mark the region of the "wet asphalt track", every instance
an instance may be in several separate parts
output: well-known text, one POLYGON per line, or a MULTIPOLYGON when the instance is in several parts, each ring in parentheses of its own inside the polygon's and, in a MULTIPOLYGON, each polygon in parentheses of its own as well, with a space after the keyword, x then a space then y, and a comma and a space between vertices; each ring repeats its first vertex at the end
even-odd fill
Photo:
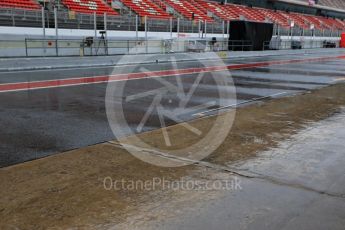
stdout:
MULTIPOLYGON (((8 92, 0 92, 0 155, 0 167, 6 166, 46 156, 65 151, 115 139, 107 120, 105 105, 106 83, 8 92)), ((230 71, 236 90, 236 97, 229 99, 229 104, 245 102, 268 96, 281 96, 325 86, 343 78, 345 74, 345 59, 339 58, 313 62, 294 63, 278 65, 271 65, 253 68, 246 68, 230 71)), ((182 69, 203 67, 201 63, 191 61, 175 64, 149 64, 136 67, 127 66, 115 68, 109 67, 78 69, 64 69, 44 71, 32 71, 0 73, 0 84, 23 82, 42 81, 56 79, 80 78, 121 73, 148 71, 161 71, 175 68, 182 69)), ((210 73, 205 73, 188 103, 187 108, 209 103, 208 106, 200 109, 177 114, 181 120, 189 120, 201 115, 207 115, 206 111, 218 108, 225 105, 218 100, 221 87, 217 87, 215 82, 210 73)), ((150 106, 155 96, 151 95, 136 100, 124 102, 124 114, 129 125, 137 132, 137 127, 150 106)), ((114 103, 119 102, 130 96, 161 88, 164 84, 156 78, 127 81, 124 87, 123 97, 115 98, 114 103)), ((260 57, 226 60, 226 65, 276 61, 281 60, 306 59, 340 54, 329 54, 294 56, 290 55, 282 56, 260 57)), ((179 99, 173 92, 168 92, 161 101, 162 106, 173 113, 179 113, 175 110, 179 105, 179 99)), ((183 91, 188 93, 200 75, 198 73, 181 75, 183 91)), ((153 111, 141 131, 145 131, 161 127, 157 113, 153 111)), ((164 76, 163 80, 174 85, 179 85, 175 76, 164 76)), ((177 122, 167 118, 166 124, 170 125, 177 122)), ((112 85, 123 84, 123 82, 113 82, 112 85)), ((231 77, 227 76, 231 84, 231 77)), ((218 65, 219 63, 209 63, 218 65)))

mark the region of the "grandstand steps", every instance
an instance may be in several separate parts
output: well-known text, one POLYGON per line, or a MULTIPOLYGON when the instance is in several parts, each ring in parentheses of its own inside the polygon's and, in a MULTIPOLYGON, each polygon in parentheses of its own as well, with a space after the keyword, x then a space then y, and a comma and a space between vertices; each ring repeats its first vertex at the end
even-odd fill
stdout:
POLYGON ((152 18, 163 19, 167 19, 171 18, 171 16, 161 8, 150 0, 121 0, 122 3, 128 8, 134 12, 141 17, 145 17, 146 16, 152 18))
POLYGON ((340 29, 345 28, 337 21, 333 19, 319 16, 316 17, 323 23, 323 25, 328 29, 332 30, 336 29, 340 29))
POLYGON ((204 14, 207 15, 207 9, 204 9, 203 5, 199 3, 201 2, 193 0, 192 0, 188 1, 195 7, 199 10, 204 14))
POLYGON ((343 27, 341 28, 345 28, 345 22, 344 21, 339 19, 334 19, 343 27))
POLYGON ((334 25, 336 29, 340 29, 340 30, 345 28, 344 24, 335 19, 327 19, 331 22, 330 23, 334 24, 334 25))
POLYGON ((301 15, 301 17, 305 18, 305 20, 309 21, 310 24, 314 25, 315 29, 321 30, 324 29, 324 26, 323 26, 321 21, 317 18, 315 16, 309 15, 301 15))
POLYGON ((150 0, 160 8, 166 12, 167 8, 165 2, 162 0, 150 0))
POLYGON ((208 17, 206 13, 205 13, 195 5, 194 6, 194 1, 184 0, 165 0, 166 4, 172 8, 176 13, 180 15, 184 18, 188 20, 203 21, 211 22, 215 21, 212 18, 208 17), (194 19, 193 17, 194 14, 194 19))
POLYGON ((259 9, 271 22, 275 23, 284 28, 288 28, 290 27, 290 23, 288 18, 282 14, 283 13, 279 11, 275 11, 266 9, 259 9))
POLYGON ((203 0, 194 0, 194 1, 198 7, 200 9, 207 15, 212 18, 213 18, 217 21, 227 21, 231 20, 231 16, 224 7, 223 3, 222 5, 214 2, 207 2, 203 0))
POLYGON ((230 4, 230 6, 235 12, 239 12, 239 16, 240 15, 244 16, 247 20, 253 21, 264 22, 266 18, 266 16, 261 12, 260 11, 253 8, 240 5, 230 4))
POLYGON ((297 14, 293 13, 287 13, 283 12, 285 13, 281 13, 292 22, 293 21, 295 25, 299 27, 300 28, 305 29, 309 29, 310 27, 310 26, 307 20, 306 20, 302 17, 297 14))
POLYGON ((228 11, 226 6, 224 4, 220 4, 213 2, 208 2, 201 0, 196 0, 199 4, 204 10, 205 13, 206 11, 206 15, 209 11, 215 17, 221 20, 225 20, 226 21, 236 19, 238 19, 236 14, 234 14, 228 11))
POLYGON ((107 13, 109 15, 118 15, 118 13, 113 9, 105 2, 102 0, 62 0, 62 2, 68 9, 69 10, 81 13, 84 13, 93 14, 94 12, 99 15, 104 15, 102 14, 107 13))

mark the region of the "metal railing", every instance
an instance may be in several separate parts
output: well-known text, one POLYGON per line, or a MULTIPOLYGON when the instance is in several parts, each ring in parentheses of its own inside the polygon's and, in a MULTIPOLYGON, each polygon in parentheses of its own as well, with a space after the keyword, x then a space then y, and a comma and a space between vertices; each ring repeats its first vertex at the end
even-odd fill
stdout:
MULTIPOLYGON (((219 40, 215 41, 211 39, 165 39, 147 40, 143 39, 135 40, 116 40, 96 39, 91 37, 82 39, 36 39, 14 40, 0 40, 0 57, 35 57, 80 56, 122 55, 149 54, 182 53, 180 52, 208 52, 231 51, 248 51, 253 50, 253 43, 250 41, 219 40)), ((271 40, 263 43, 263 50, 277 50, 299 48, 298 46, 293 47, 294 40, 271 40)), ((301 41, 301 48, 306 49, 321 48, 334 43, 336 47, 339 47, 339 41, 329 41, 326 44, 324 40, 313 40, 301 41)))
POLYGON ((252 41, 240 40, 229 40, 228 43, 228 50, 235 51, 248 51, 253 50, 253 43, 252 41))
POLYGON ((335 46, 333 47, 335 48, 339 47, 339 41, 335 41, 319 40, 309 39, 311 40, 298 41, 300 40, 276 40, 268 41, 264 42, 263 46, 263 50, 277 50, 298 49, 309 49, 324 48, 328 48, 330 44, 335 46))
POLYGON ((99 15, 87 14, 65 11, 67 10, 56 10, 52 11, 44 10, 30 10, 6 8, 0 8, 0 26, 14 26, 46 28, 55 28, 55 25, 62 29, 90 29, 103 30, 138 31, 166 32, 183 33, 200 33, 202 30, 205 34, 209 33, 218 34, 224 33, 224 23, 215 21, 216 22, 193 21, 175 18, 168 19, 142 18, 132 14, 114 16, 112 15, 99 15))
POLYGON ((210 39, 201 39, 197 40, 193 39, 167 39, 147 40, 143 39, 135 40, 122 40, 100 39, 95 39, 92 37, 81 39, 26 39, 23 41, 0 40, 0 57, 34 57, 47 56, 51 57, 64 56, 90 56, 113 55, 152 54, 157 54, 187 52, 195 52, 224 51, 228 49, 228 40, 223 40, 213 41, 210 39))
POLYGON ((324 37, 340 37, 342 31, 334 28, 335 29, 322 29, 324 30, 316 29, 303 29, 296 26, 297 27, 289 28, 285 28, 275 24, 274 26, 273 35, 278 36, 299 36, 303 37, 307 36, 324 37))

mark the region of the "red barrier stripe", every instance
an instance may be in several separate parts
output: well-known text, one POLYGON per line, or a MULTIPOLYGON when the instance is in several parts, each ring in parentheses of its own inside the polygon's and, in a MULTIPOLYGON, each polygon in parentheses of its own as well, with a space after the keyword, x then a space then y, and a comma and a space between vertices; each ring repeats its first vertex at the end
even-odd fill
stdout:
POLYGON ((94 84, 118 81, 122 81, 138 79, 170 76, 191 74, 205 72, 212 72, 228 70, 232 70, 250 68, 261 67, 273 65, 289 64, 294 63, 300 63, 313 62, 324 61, 334 59, 345 58, 345 56, 336 56, 334 57, 326 57, 306 59, 284 60, 280 61, 260 62, 243 64, 239 64, 224 66, 215 66, 199 68, 193 68, 174 70, 158 71, 135 73, 121 74, 105 76, 84 77, 80 78, 73 78, 54 80, 36 81, 30 82, 26 82, 10 83, 0 84, 0 92, 5 92, 40 89, 60 87, 75 86, 87 84, 94 84))

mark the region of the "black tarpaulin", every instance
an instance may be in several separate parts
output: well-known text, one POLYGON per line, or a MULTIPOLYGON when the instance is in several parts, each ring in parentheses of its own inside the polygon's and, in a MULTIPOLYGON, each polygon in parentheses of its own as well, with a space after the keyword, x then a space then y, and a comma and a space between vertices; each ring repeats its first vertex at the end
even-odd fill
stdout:
POLYGON ((273 33, 273 23, 267 23, 247 21, 231 21, 230 24, 229 50, 263 50, 264 42, 271 41, 273 33), (241 44, 245 45, 241 47, 241 44))

